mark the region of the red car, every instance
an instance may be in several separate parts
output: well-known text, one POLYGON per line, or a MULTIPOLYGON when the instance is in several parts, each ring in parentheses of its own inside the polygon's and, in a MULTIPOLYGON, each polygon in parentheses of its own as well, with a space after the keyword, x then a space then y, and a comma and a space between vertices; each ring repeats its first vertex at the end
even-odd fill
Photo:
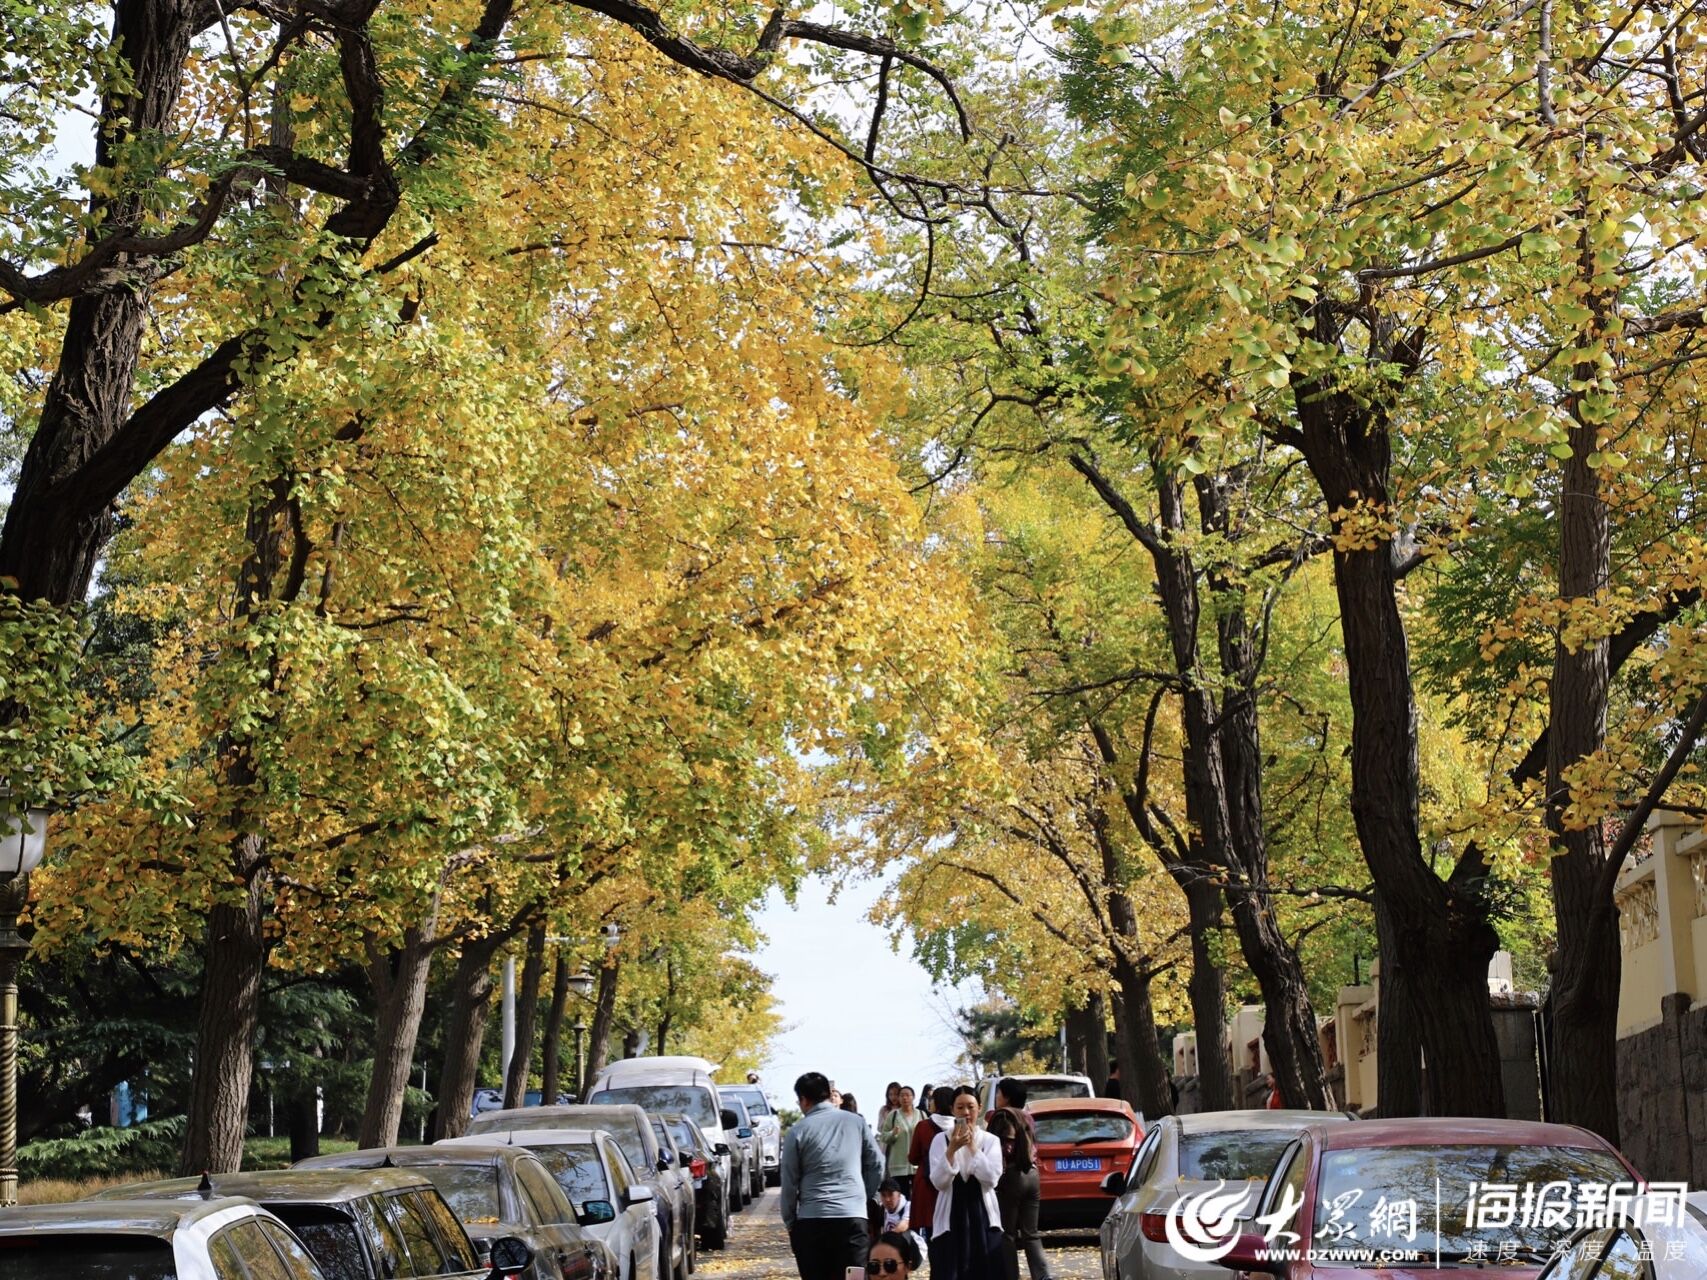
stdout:
POLYGON ((1583 1206, 1605 1205, 1609 1195, 1631 1195, 1642 1179, 1618 1151, 1596 1134, 1571 1126, 1515 1121, 1415 1117, 1306 1128, 1280 1156, 1255 1213, 1218 1264, 1248 1277, 1302 1280, 1438 1280, 1445 1274, 1473 1275, 1478 1280, 1533 1280, 1562 1243, 1576 1233, 1583 1206))
POLYGON ((1121 1099, 1067 1098, 1035 1102, 1029 1109, 1035 1124, 1041 1191, 1039 1226, 1045 1230, 1064 1226, 1098 1228, 1116 1199, 1103 1188, 1102 1183, 1110 1171, 1127 1169, 1144 1133, 1141 1124, 1129 1105, 1121 1099))

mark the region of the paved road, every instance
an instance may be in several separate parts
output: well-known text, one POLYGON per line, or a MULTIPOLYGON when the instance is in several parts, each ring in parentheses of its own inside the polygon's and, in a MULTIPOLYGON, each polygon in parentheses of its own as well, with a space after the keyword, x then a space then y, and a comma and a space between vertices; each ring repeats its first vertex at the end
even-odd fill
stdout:
MULTIPOLYGON (((698 1277, 739 1277, 743 1280, 797 1280, 797 1274, 779 1215, 779 1195, 773 1187, 766 1195, 732 1220, 728 1249, 720 1253, 701 1250, 698 1277)), ((1094 1235, 1059 1233, 1047 1237, 1053 1280, 1101 1280, 1094 1235)))

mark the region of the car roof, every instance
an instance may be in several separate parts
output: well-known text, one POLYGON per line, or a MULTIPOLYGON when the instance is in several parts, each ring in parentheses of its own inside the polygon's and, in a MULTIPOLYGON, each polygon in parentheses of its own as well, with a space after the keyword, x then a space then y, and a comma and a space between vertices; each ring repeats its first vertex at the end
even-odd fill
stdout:
POLYGON ((296 1168, 191 1177, 135 1183, 100 1192, 89 1199, 102 1200, 137 1200, 242 1197, 262 1203, 342 1203, 369 1195, 430 1185, 419 1175, 396 1168, 351 1169, 347 1168, 296 1168))
POLYGON ((704 1058, 684 1055, 662 1055, 647 1057, 621 1059, 608 1063, 599 1074, 600 1080, 616 1075, 626 1075, 639 1073, 688 1071, 709 1076, 715 1075, 717 1065, 704 1058))
POLYGON ((1034 1115, 1040 1115, 1059 1112, 1103 1112, 1116 1113, 1132 1118, 1136 1116, 1129 1104, 1122 1099, 1102 1098, 1066 1098, 1062 1099, 1048 1099, 1029 1104, 1028 1108, 1034 1115))
POLYGON ((1433 1145, 1440 1143, 1583 1147, 1613 1152, 1613 1148, 1595 1133, 1574 1126, 1527 1121, 1450 1117, 1418 1117, 1368 1120, 1311 1132, 1323 1149, 1433 1145))
POLYGON ((1313 1125, 1333 1126, 1335 1133, 1352 1118, 1345 1113, 1316 1111, 1303 1109, 1246 1109, 1190 1113, 1174 1117, 1182 1134, 1273 1128, 1300 1130, 1313 1125))
POLYGON ((9 1207, 0 1217, 0 1236, 30 1235, 39 1232, 69 1232, 145 1236, 167 1239, 182 1228, 201 1219, 236 1208, 249 1207, 260 1213, 260 1207, 250 1200, 237 1197, 222 1197, 209 1200, 87 1200, 65 1203, 9 1207))
POLYGON ((598 1127, 544 1124, 538 1121, 568 1121, 598 1118, 638 1120, 649 1132, 650 1122, 644 1109, 633 1103, 599 1103, 595 1104, 568 1104, 487 1111, 480 1116, 481 1131, 477 1136, 483 1136, 499 1130, 563 1127, 598 1127))
POLYGON ((454 1145, 439 1143, 435 1145, 362 1149, 310 1158, 295 1163, 294 1169, 380 1169, 389 1160, 394 1167, 405 1169, 414 1166, 434 1164, 474 1164, 508 1165, 529 1157, 525 1150, 497 1142, 463 1142, 459 1140, 454 1145))
POLYGON ((513 1130, 491 1131, 468 1138, 441 1139, 437 1146, 454 1146, 501 1142, 513 1147, 527 1147, 535 1145, 594 1145, 600 1136, 610 1137, 603 1130, 587 1129, 556 1129, 518 1128, 513 1130))

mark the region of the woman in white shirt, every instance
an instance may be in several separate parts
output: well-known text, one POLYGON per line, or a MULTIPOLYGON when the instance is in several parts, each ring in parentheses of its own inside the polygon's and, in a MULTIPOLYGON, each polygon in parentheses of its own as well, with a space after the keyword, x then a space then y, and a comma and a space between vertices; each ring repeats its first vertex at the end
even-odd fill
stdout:
POLYGON ((1003 1280, 1006 1274, 1001 1218, 995 1189, 1005 1167, 1000 1141, 981 1126, 977 1097, 971 1088, 963 1088, 954 1099, 954 1127, 933 1138, 929 1158, 929 1176, 938 1192, 929 1247, 932 1280, 1003 1280))

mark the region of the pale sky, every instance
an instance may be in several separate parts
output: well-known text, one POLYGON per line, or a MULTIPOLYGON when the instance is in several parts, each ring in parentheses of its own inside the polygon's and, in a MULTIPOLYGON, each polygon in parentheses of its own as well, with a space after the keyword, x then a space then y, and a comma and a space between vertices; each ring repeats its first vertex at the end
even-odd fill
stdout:
POLYGON ((861 1114, 873 1122, 890 1079, 914 1086, 960 1080, 965 1073, 952 1065, 961 1048, 951 1026, 951 1011, 981 998, 977 987, 936 988, 904 943, 901 955, 892 950, 887 932, 867 918, 882 889, 878 882, 862 882, 844 890, 831 905, 829 883, 815 876, 802 885, 793 908, 773 889, 756 921, 770 941, 755 952, 755 963, 775 978, 772 987, 787 1026, 762 1074, 764 1086, 780 1106, 794 1106, 792 1083, 803 1072, 819 1069, 845 1091, 855 1092, 861 1114))

